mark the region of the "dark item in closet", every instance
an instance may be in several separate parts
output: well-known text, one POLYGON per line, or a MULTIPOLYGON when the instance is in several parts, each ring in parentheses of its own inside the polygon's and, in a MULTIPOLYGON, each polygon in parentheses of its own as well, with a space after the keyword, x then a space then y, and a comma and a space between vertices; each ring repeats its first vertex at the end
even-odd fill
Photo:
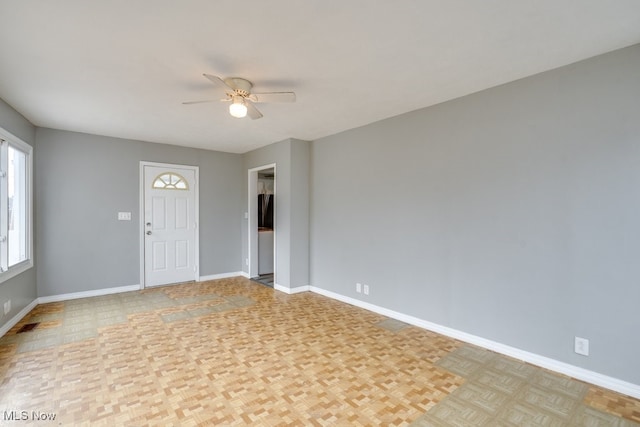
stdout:
POLYGON ((274 195, 264 194, 258 194, 258 227, 263 228, 273 229, 273 223, 274 201, 274 195))

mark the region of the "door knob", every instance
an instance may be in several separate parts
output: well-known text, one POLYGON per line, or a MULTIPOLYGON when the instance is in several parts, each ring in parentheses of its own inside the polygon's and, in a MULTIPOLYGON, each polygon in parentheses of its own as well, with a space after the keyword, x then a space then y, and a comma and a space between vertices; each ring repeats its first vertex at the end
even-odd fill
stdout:
POLYGON ((151 235, 153 233, 151 231, 147 231, 146 233, 147 235, 151 235))
POLYGON ((151 224, 152 223, 148 222, 147 221, 146 226, 151 226, 151 224))

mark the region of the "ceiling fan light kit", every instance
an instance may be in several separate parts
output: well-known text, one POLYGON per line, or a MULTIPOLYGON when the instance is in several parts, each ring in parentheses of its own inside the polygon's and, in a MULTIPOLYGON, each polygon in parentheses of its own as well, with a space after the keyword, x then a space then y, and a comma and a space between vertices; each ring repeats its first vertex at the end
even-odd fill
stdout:
MULTIPOLYGON (((217 76, 206 74, 202 75, 209 80, 225 92, 226 98, 222 99, 223 102, 231 102, 229 109, 230 115, 236 118, 243 118, 247 116, 254 120, 263 117, 262 113, 252 104, 259 103, 295 102, 296 97, 294 92, 276 92, 254 93, 251 92, 253 85, 251 82, 243 78, 235 77, 226 78, 224 80, 217 76)), ((204 101, 195 101, 185 102, 182 104, 195 104, 209 102, 214 100, 206 100, 204 101)))
POLYGON ((245 104, 244 99, 240 96, 233 96, 233 100, 229 107, 229 111, 230 115, 236 118, 242 118, 246 117, 247 113, 247 107, 245 104))

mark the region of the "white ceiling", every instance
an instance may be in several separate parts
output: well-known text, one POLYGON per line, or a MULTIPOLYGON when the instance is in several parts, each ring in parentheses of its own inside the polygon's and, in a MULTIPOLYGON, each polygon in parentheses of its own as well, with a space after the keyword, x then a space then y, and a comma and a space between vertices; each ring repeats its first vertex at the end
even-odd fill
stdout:
POLYGON ((95 0, 0 0, 0 97, 37 126, 240 153, 288 138, 311 140, 441 102, 640 42, 640 0, 402 0, 386 1, 358 0, 341 1, 321 0, 95 0), (259 104, 265 118, 257 120, 231 118, 224 103, 182 105, 183 101, 220 98, 220 93, 201 73, 209 73, 223 77, 242 76, 254 82, 254 91, 294 91, 298 95, 296 104, 259 104))

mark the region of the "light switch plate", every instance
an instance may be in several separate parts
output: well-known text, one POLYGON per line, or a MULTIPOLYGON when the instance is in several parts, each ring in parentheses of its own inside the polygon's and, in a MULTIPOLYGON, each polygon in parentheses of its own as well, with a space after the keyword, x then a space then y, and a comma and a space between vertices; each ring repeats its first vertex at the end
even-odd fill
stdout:
POLYGON ((131 219, 131 212, 118 212, 118 220, 123 221, 123 220, 130 221, 131 219))

